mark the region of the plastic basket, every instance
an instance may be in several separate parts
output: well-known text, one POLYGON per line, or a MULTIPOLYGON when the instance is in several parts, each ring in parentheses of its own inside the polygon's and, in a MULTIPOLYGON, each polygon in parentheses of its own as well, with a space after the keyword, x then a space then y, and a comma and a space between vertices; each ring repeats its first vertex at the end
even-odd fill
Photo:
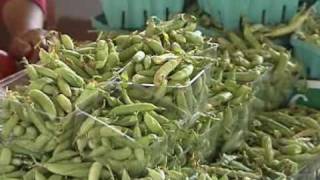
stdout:
POLYGON ((292 179, 297 180, 316 180, 320 179, 320 164, 319 162, 320 158, 317 158, 313 160, 313 162, 308 163, 308 165, 303 168, 298 174, 292 177, 292 179))
MULTIPOLYGON (((174 86, 168 85, 166 88, 166 92, 162 99, 155 99, 154 95, 158 88, 158 87, 153 84, 139 84, 131 82, 130 81, 126 83, 128 87, 127 88, 128 94, 130 97, 139 101, 150 102, 154 104, 164 108, 163 115, 164 115, 171 119, 179 120, 180 124, 186 127, 192 125, 197 118, 200 112, 205 109, 206 104, 209 93, 208 87, 209 87, 210 80, 209 77, 211 69, 209 64, 205 69, 197 73, 187 84, 174 86), (179 107, 179 106, 176 100, 176 93, 181 93, 185 96, 188 106, 185 108, 179 107), (203 88, 198 88, 199 84, 201 84, 203 88), (194 90, 197 89, 197 91, 194 90)), ((116 79, 112 82, 119 86, 123 83, 116 79)), ((126 66, 123 70, 125 70, 126 66)))
MULTIPOLYGON (((24 71, 23 71, 2 81, 0 87, 3 92, 0 101, 1 107, 0 124, 5 126, 14 113, 20 118, 16 125, 24 129, 21 134, 17 135, 12 130, 5 136, 0 135, 0 141, 4 147, 10 148, 20 155, 27 156, 31 156, 40 161, 45 153, 50 158, 61 150, 67 150, 76 152, 78 157, 87 162, 92 162, 97 161, 108 165, 114 173, 120 176, 123 169, 126 169, 132 177, 138 177, 145 174, 148 168, 153 168, 160 164, 164 164, 168 146, 166 133, 160 134, 151 133, 143 122, 138 122, 140 118, 144 118, 143 112, 121 115, 108 114, 112 107, 106 106, 103 113, 100 109, 96 115, 95 112, 98 108, 93 104, 97 104, 102 108, 105 99, 102 95, 95 98, 95 103, 90 104, 90 110, 82 109, 75 107, 75 110, 67 114, 63 117, 59 117, 48 119, 49 115, 44 112, 37 110, 26 103, 16 104, 15 108, 11 108, 13 101, 9 101, 8 117, 4 117, 3 111, 4 106, 1 102, 6 99, 6 89, 15 89, 20 85, 25 85, 28 79, 24 71), (138 115, 136 124, 127 125, 118 124, 121 119, 134 115, 138 115), (99 156, 88 156, 94 149, 102 146, 107 146, 106 152, 99 156), (141 124, 141 137, 136 137, 133 130, 137 124, 141 124), (131 156, 124 157, 120 159, 118 152, 129 152, 131 156), (83 124, 91 124, 89 131, 83 131, 83 124), (139 159, 143 155, 144 160, 138 159, 134 156, 136 150, 140 152, 139 159), (63 143, 67 146, 59 150, 58 146, 63 143), (99 130, 105 127, 106 135, 99 130), (27 128, 32 129, 33 134, 28 133, 27 128), (33 117, 37 117, 38 123, 36 124, 33 117), (110 147, 102 143, 109 143, 110 147), (43 141, 44 137, 48 141, 43 141), (83 135, 78 133, 83 132, 83 135)), ((117 96, 118 91, 109 92, 113 96, 117 96)), ((111 87, 107 86, 105 90, 111 87)))
POLYGON ((320 52, 319 50, 320 48, 315 45, 308 43, 298 39, 295 37, 294 36, 291 40, 291 43, 293 47, 294 53, 294 54, 299 61, 304 65, 304 70, 306 74, 307 78, 312 79, 319 79, 320 77, 320 71, 318 67, 320 67, 320 52))
POLYGON ((162 19, 167 20, 171 14, 175 14, 181 12, 184 4, 184 0, 155 0, 157 1, 151 0, 133 0, 135 1, 129 0, 101 0, 103 10, 109 27, 119 29, 133 29, 142 28, 145 24, 146 20, 151 16, 156 16, 162 19))
POLYGON ((268 1, 262 0, 214 0, 208 1, 202 0, 198 0, 201 7, 208 13, 218 22, 224 26, 228 30, 236 30, 240 28, 241 22, 242 17, 248 18, 249 22, 254 23, 272 24, 276 24, 287 21, 294 16, 298 9, 299 0, 272 0, 268 1))

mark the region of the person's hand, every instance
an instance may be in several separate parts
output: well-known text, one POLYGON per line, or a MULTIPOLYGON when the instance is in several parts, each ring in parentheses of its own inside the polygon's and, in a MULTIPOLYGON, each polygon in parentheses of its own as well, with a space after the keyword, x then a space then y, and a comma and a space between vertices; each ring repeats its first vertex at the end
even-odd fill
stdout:
POLYGON ((35 47, 46 47, 46 42, 45 37, 47 33, 48 32, 42 29, 34 29, 15 37, 12 41, 10 48, 10 55, 14 56, 15 58, 20 59, 23 57, 28 57, 29 61, 33 62, 37 61, 37 54, 38 54, 35 47))

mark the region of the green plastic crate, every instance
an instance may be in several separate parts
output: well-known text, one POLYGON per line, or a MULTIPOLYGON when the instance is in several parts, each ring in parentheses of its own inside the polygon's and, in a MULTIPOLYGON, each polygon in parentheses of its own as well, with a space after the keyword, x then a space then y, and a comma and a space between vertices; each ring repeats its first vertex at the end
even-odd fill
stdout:
POLYGON ((311 108, 320 109, 320 81, 316 81, 310 80, 306 82, 306 89, 302 91, 297 90, 292 96, 290 101, 289 104, 293 105, 297 104, 299 105, 303 105, 311 108))
POLYGON ((227 30, 236 30, 240 28, 241 22, 242 17, 246 17, 251 23, 274 24, 278 24, 282 22, 286 22, 294 16, 298 10, 299 0, 198 0, 199 5, 204 11, 208 13, 227 30))
POLYGON ((320 79, 320 68, 319 70, 320 64, 320 48, 315 45, 308 43, 296 38, 294 35, 291 39, 291 44, 293 47, 295 57, 303 64, 304 70, 308 79, 320 79))
POLYGON ((139 29, 144 27, 146 20, 151 16, 156 16, 164 20, 167 20, 171 14, 175 14, 181 12, 183 9, 184 4, 184 0, 125 0, 101 0, 102 6, 103 11, 106 17, 107 24, 110 28, 115 29, 139 29))

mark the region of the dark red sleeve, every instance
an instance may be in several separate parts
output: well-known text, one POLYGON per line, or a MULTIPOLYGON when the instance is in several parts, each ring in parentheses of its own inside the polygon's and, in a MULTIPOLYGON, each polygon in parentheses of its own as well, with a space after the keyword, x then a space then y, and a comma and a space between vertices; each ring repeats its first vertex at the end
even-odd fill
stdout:
POLYGON ((40 7, 44 13, 45 14, 47 14, 47 0, 31 0, 40 7))

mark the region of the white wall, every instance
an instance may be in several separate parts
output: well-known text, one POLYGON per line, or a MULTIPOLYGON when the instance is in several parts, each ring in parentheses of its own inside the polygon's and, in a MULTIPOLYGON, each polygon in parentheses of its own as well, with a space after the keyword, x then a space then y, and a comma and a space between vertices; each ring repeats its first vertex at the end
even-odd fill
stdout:
POLYGON ((61 17, 67 17, 81 19, 90 19, 90 18, 99 14, 102 12, 100 5, 100 0, 56 0, 56 10, 57 20, 61 17))

